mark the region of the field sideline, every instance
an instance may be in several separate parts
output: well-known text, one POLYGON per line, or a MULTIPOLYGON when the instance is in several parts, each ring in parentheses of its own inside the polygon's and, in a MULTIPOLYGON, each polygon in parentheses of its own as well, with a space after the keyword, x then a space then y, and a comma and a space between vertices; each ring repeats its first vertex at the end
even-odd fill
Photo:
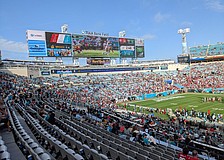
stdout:
POLYGON ((193 107, 196 111, 206 112, 209 110, 213 113, 220 114, 224 114, 224 95, 222 94, 214 94, 194 93, 185 93, 183 94, 177 94, 169 96, 156 98, 139 101, 130 102, 129 104, 135 104, 138 106, 142 106, 152 108, 162 108, 160 109, 170 108, 174 110, 179 108, 181 107, 182 109, 185 108, 190 111, 193 107), (202 99, 205 97, 222 97, 222 102, 214 101, 216 102, 202 102, 202 99))

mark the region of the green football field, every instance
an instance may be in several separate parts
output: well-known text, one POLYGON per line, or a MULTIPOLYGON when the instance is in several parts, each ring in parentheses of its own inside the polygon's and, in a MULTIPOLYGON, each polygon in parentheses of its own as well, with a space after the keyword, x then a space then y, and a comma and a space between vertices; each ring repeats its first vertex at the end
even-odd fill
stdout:
MULTIPOLYGON (((224 94, 210 94, 192 93, 190 94, 188 93, 184 94, 177 94, 169 96, 156 98, 139 101, 131 102, 128 104, 135 104, 138 106, 142 106, 152 108, 162 108, 160 109, 171 108, 174 112, 174 110, 179 108, 181 107, 182 109, 185 108, 190 111, 193 107, 196 111, 206 112, 209 110, 213 113, 220 114, 224 114, 224 94), (214 101, 216 102, 204 102, 201 100, 205 97, 222 97, 222 102, 214 101)), ((133 110, 133 106, 128 109, 133 110)), ((139 110, 138 108, 137 111, 139 110)))
POLYGON ((111 58, 118 58, 120 54, 119 51, 113 51, 112 53, 112 51, 108 54, 109 53, 104 53, 104 51, 102 50, 83 50, 82 53, 75 53, 75 55, 73 56, 78 57, 96 57, 111 58))

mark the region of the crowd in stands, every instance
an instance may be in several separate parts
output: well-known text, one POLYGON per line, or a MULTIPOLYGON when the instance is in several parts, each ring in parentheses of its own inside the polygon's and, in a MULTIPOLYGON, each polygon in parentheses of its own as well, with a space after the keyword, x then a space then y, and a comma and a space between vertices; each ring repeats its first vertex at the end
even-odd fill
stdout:
MULTIPOLYGON (((157 138, 171 145, 179 146, 183 148, 183 152, 179 157, 183 156, 186 159, 190 158, 196 160, 197 152, 195 149, 195 145, 191 140, 214 146, 224 142, 223 133, 223 128, 215 126, 208 128, 202 123, 188 122, 184 119, 179 118, 168 121, 162 120, 161 118, 148 115, 136 116, 141 119, 140 125, 130 123, 132 114, 126 116, 124 121, 120 119, 120 115, 113 111, 118 108, 115 102, 123 101, 127 101, 129 96, 136 96, 149 93, 156 93, 169 90, 179 90, 175 85, 176 82, 186 88, 197 89, 214 88, 224 88, 224 62, 208 64, 198 64, 193 66, 189 69, 170 73, 168 71, 165 75, 158 73, 127 73, 112 75, 77 77, 73 77, 61 79, 43 78, 29 79, 21 76, 4 74, 0 74, 0 86, 2 89, 0 92, 1 99, 13 100, 12 103, 20 103, 21 99, 25 99, 26 107, 33 107, 37 104, 40 108, 37 112, 51 124, 55 124, 55 113, 51 111, 46 114, 46 106, 35 99, 33 95, 38 95, 38 97, 51 102, 54 108, 71 115, 71 117, 84 121, 90 121, 84 118, 90 114, 97 118, 91 123, 110 132, 124 137, 128 137, 129 140, 144 145, 158 145, 157 138), (65 85, 69 81, 73 81, 76 85, 69 87, 65 85), (170 84, 164 82, 165 79, 172 79, 175 84, 170 84), (192 150, 192 155, 188 156, 188 150, 192 150), (86 108, 86 111, 75 106, 86 108)), ((7 113, 1 108, 1 122, 5 122, 9 126, 7 118, 7 113)), ((215 156, 216 152, 213 153, 209 151, 211 156, 215 156)), ((201 148, 199 150, 203 151, 205 149, 201 148)))
POLYGON ((174 83, 178 83, 188 88, 195 89, 199 89, 212 88, 214 89, 219 88, 223 88, 224 84, 224 63, 220 63, 216 62, 218 63, 200 64, 194 65, 189 68, 188 69, 188 70, 179 71, 178 75, 175 77, 168 77, 174 79, 174 83))

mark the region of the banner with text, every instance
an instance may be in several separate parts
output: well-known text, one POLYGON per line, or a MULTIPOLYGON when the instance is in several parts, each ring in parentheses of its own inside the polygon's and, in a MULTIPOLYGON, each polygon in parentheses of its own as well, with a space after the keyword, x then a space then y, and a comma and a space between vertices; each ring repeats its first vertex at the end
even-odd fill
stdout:
POLYGON ((87 64, 92 65, 106 65, 110 64, 110 59, 100 59, 92 58, 88 58, 87 60, 87 64))
POLYGON ((43 57, 47 56, 46 48, 45 33, 44 31, 31 30, 27 30, 26 34, 28 46, 28 49, 29 57, 43 57))

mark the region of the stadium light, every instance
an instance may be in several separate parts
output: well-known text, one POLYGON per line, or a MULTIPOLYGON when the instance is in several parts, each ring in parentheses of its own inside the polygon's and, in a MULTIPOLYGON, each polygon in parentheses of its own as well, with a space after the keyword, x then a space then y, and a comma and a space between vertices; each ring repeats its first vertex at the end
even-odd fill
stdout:
POLYGON ((120 31, 119 33, 119 37, 125 37, 126 36, 126 32, 124 31, 120 31))
POLYGON ((182 36, 182 54, 188 54, 187 46, 186 35, 188 33, 190 33, 190 28, 186 28, 184 29, 180 29, 178 30, 178 34, 181 34, 182 36))
POLYGON ((69 25, 65 24, 61 26, 61 32, 64 33, 68 33, 68 26, 69 25))

